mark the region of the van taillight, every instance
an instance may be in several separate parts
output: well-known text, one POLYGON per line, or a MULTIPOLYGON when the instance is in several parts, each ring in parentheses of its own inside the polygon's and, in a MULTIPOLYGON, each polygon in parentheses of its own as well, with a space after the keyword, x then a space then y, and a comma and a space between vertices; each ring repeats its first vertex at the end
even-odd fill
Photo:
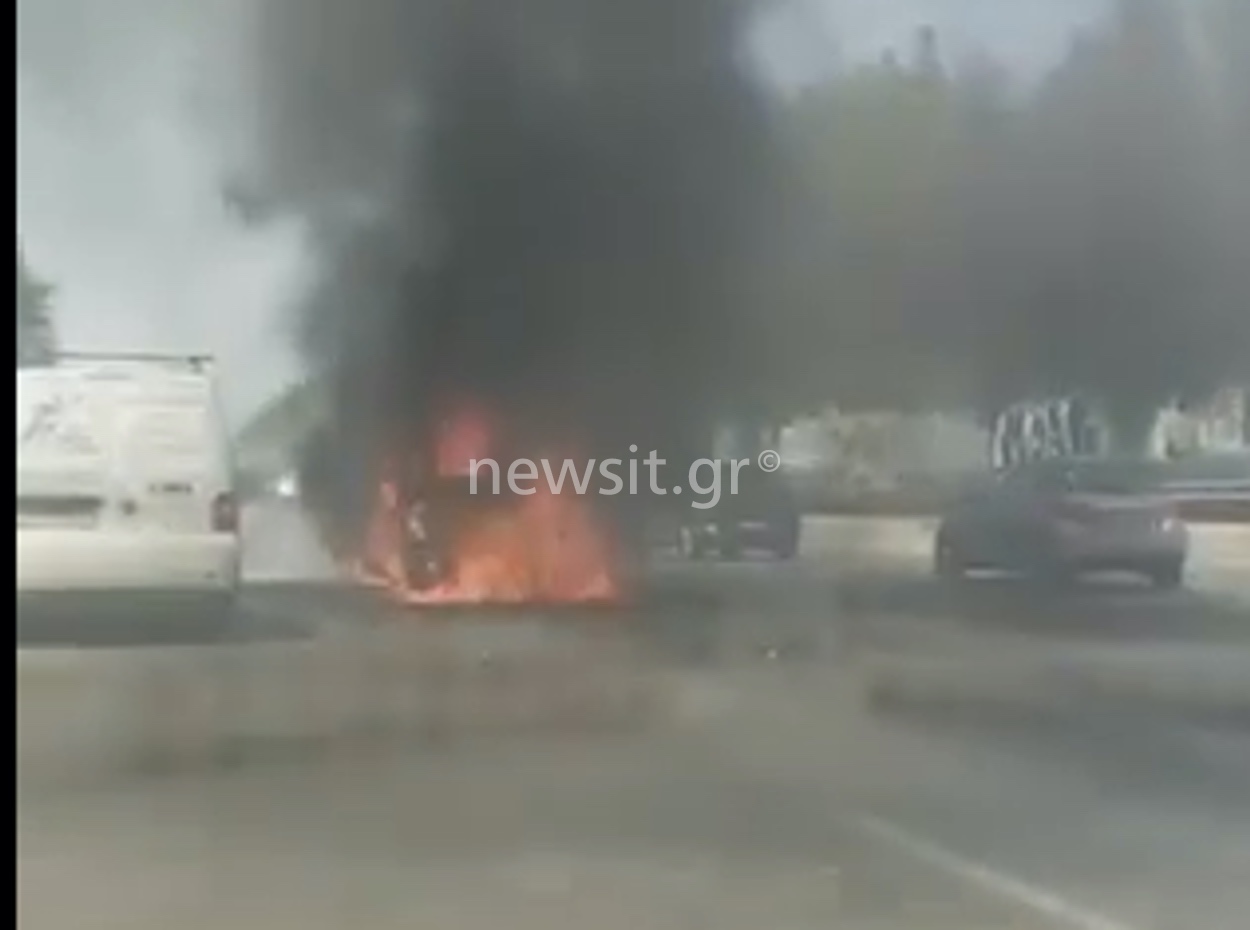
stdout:
POLYGON ((234 533, 238 531, 239 525, 239 514, 237 502, 233 494, 223 493, 215 498, 212 505, 212 528, 214 532, 227 533, 234 533))

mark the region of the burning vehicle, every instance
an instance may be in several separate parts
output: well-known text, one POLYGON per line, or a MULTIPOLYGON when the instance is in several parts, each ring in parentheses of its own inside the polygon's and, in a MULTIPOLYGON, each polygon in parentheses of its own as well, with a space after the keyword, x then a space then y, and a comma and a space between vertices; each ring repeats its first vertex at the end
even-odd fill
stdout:
POLYGON ((507 466, 510 445, 494 419, 468 406, 438 421, 429 442, 413 450, 384 457, 373 480, 372 500, 348 565, 356 578, 406 605, 616 603, 627 596, 627 577, 636 555, 621 517, 592 499, 563 489, 554 492, 541 477, 528 488, 513 490, 509 482, 492 482, 488 468, 473 474, 475 464, 488 459, 507 466))
POLYGON ((774 346, 772 318, 761 311, 760 247, 772 242, 778 185, 773 98, 743 56, 749 16, 745 6, 714 1, 527 5, 522 29, 488 3, 385 4, 346 27, 360 64, 330 67, 311 51, 327 36, 321 8, 281 0, 262 19, 257 158, 240 169, 274 209, 309 222, 318 272, 299 315, 299 338, 313 372, 330 384, 326 428, 309 447, 302 489, 334 553, 360 577, 406 604, 618 601, 631 598, 650 502, 646 496, 552 493, 540 478, 533 494, 471 492, 469 476, 444 462, 459 444, 481 442, 504 470, 516 458, 629 458, 631 445, 678 462, 687 449, 706 448, 717 415, 773 408, 775 369, 759 363, 762 347, 774 346), (343 93, 312 92, 325 77, 343 93), (330 101, 352 100, 341 113, 330 101), (304 25, 318 37, 305 44, 304 25))

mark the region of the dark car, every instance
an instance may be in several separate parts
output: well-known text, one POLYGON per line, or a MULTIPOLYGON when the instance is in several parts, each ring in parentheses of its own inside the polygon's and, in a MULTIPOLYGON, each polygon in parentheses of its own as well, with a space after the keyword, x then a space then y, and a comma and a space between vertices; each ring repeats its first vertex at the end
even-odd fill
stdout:
POLYGON ((724 492, 716 506, 708 509, 691 508, 682 514, 678 527, 678 549, 684 557, 697 559, 715 556, 730 559, 738 558, 748 550, 765 551, 781 559, 790 559, 797 554, 800 536, 801 515, 789 483, 781 475, 759 472, 754 469, 740 473, 737 495, 724 492))
POLYGON ((1128 571, 1145 575, 1159 587, 1172 588, 1182 584, 1188 549, 1188 531, 1176 516, 1172 504, 1156 492, 1150 463, 1098 459, 1068 458, 1024 464, 963 495, 943 518, 936 535, 934 554, 935 571, 946 578, 959 577, 974 569, 1002 569, 1059 579, 1096 571, 1128 571))

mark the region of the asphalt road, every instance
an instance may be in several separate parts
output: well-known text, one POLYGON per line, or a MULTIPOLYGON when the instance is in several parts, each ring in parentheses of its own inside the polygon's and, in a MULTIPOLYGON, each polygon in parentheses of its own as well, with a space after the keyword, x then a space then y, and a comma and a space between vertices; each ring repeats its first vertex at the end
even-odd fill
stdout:
MULTIPOLYGON (((206 768, 19 797, 19 925, 30 928, 301 927, 537 927, 896 928, 907 930, 1056 927, 1089 930, 1241 928, 1250 905, 1250 740, 1238 722, 1193 721, 1151 712, 981 699, 943 706, 921 700, 878 709, 861 702, 862 656, 944 650, 994 662, 1000 640, 1020 655, 1052 648, 1217 647, 1225 656, 1250 647, 1250 610, 1199 590, 1160 595, 1117 581, 1054 593, 996 580, 951 591, 898 564, 850 567, 819 541, 795 564, 686 565, 663 560, 629 634, 676 689, 669 720, 598 733, 593 726, 400 750, 348 748, 220 769, 206 768)), ((254 582, 236 635, 248 640, 413 623, 413 619, 332 584, 294 514, 277 506, 252 517, 254 582)))

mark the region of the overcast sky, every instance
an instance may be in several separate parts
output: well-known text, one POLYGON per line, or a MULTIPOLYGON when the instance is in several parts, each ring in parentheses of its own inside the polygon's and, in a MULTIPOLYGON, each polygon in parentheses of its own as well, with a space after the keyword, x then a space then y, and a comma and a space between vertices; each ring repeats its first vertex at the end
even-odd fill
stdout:
MULTIPOLYGON (((231 129, 246 113, 235 82, 246 60, 247 0, 18 0, 18 233, 37 272, 54 282, 62 341, 71 347, 211 351, 219 355, 230 413, 237 421, 299 372, 287 333, 306 270, 299 230, 290 226, 244 231, 221 206, 217 182, 231 151, 231 129)), ((956 55, 984 48, 1024 73, 1035 73, 1058 56, 1071 29, 1096 15, 1104 0, 808 0, 764 30, 760 44, 780 79, 792 84, 818 74, 837 53, 844 58, 873 57, 888 45, 904 43, 917 25, 936 25, 946 49, 956 55)))

